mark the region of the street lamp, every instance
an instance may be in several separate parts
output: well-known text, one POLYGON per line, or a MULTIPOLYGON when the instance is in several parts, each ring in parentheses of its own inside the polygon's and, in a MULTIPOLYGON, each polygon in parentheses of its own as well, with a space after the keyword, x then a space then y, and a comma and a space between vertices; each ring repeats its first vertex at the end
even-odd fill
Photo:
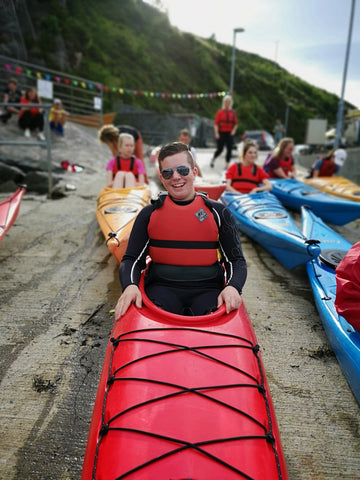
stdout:
POLYGON ((344 66, 342 88, 337 115, 336 132, 334 143, 334 148, 338 148, 341 139, 342 129, 343 116, 344 104, 344 94, 346 81, 348 61, 349 57, 351 41, 353 21, 355 4, 355 0, 352 0, 350 19, 349 25, 347 45, 345 60, 344 66))
POLYGON ((231 72, 230 87, 229 92, 232 96, 233 93, 234 79, 234 75, 235 55, 235 50, 236 34, 239 33, 246 31, 242 28, 236 28, 234 29, 233 30, 233 44, 232 55, 231 72))
POLYGON ((289 116, 289 112, 290 108, 292 105, 292 103, 288 103, 286 107, 285 118, 285 123, 284 127, 285 131, 285 136, 287 136, 288 120, 289 116))

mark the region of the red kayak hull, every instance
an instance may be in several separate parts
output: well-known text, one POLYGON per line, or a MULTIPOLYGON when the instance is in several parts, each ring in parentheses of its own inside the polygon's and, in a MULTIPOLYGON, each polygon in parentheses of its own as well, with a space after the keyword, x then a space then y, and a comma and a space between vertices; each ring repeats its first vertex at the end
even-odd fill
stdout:
POLYGON ((194 186, 196 191, 199 192, 205 192, 209 198, 214 200, 218 200, 223 192, 225 191, 226 185, 227 184, 203 184, 199 183, 201 184, 195 184, 194 186))
POLYGON ((13 224, 17 217, 19 212, 21 201, 26 190, 26 186, 21 186, 7 198, 0 203, 0 242, 1 242, 5 234, 10 228, 13 224))
POLYGON ((244 306, 237 311, 226 314, 223 307, 213 314, 199 317, 187 317, 171 314, 156 307, 145 297, 142 309, 131 307, 124 317, 116 320, 107 349, 93 413, 81 480, 108 480, 125 478, 131 480, 177 479, 216 480, 247 478, 252 479, 287 479, 286 467, 272 401, 253 327, 244 306))

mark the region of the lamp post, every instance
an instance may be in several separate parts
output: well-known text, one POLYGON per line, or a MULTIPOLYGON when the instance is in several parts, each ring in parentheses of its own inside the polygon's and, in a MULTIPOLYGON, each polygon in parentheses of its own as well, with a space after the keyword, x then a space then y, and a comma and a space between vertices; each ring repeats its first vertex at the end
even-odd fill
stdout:
POLYGON ((285 136, 287 136, 288 122, 289 116, 289 112, 290 108, 292 105, 292 103, 288 103, 286 107, 285 118, 285 123, 284 127, 285 131, 285 136))
POLYGON ((334 143, 334 148, 338 148, 341 139, 342 131, 343 114, 344 106, 344 94, 346 81, 348 61, 350 52, 351 39, 352 35, 352 30, 354 13, 355 5, 355 0, 352 0, 350 19, 349 25, 347 45, 345 60, 343 73, 343 77, 341 95, 337 114, 336 133, 334 143))
POLYGON ((242 28, 236 28, 234 29, 233 30, 233 42, 232 55, 231 72, 230 85, 229 92, 232 96, 233 93, 234 79, 234 74, 235 56, 235 52, 236 34, 239 33, 246 31, 242 28))

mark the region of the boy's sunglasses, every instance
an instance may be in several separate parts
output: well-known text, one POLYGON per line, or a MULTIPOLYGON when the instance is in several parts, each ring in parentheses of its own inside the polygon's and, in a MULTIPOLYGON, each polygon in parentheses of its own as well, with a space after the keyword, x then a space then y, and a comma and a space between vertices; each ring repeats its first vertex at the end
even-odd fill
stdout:
MULTIPOLYGON (((190 171, 190 167, 184 165, 176 167, 176 170, 180 175, 185 177, 185 176, 189 175, 190 171)), ((161 173, 162 177, 166 180, 168 180, 172 177, 174 173, 174 169, 170 168, 166 169, 164 169, 161 173)))

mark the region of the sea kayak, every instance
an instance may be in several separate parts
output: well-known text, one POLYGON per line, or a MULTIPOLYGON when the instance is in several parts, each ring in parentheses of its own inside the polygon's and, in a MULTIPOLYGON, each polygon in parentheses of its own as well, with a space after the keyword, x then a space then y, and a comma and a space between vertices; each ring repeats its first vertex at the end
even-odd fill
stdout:
POLYGON ((304 180, 306 184, 325 192, 329 194, 333 195, 350 200, 360 202, 360 186, 357 184, 343 177, 332 176, 330 177, 322 177, 312 178, 304 180))
POLYGON ((300 211, 303 205, 311 207, 314 213, 325 221, 337 225, 343 225, 360 218, 360 202, 356 202, 343 198, 337 197, 321 191, 296 179, 270 179, 272 186, 272 192, 281 202, 284 206, 300 211))
POLYGON ((21 202, 24 194, 26 190, 26 186, 19 186, 19 188, 8 197, 0 202, 0 242, 1 242, 5 234, 10 228, 13 224, 17 217, 19 212, 21 202))
POLYGON ((336 283, 335 270, 337 266, 353 245, 330 228, 308 208, 302 207, 303 235, 311 237, 316 237, 320 240, 321 254, 307 263, 306 267, 316 306, 323 324, 326 334, 346 378, 358 402, 360 403, 360 333, 353 328, 342 316, 338 315, 334 304, 336 296, 336 283))
POLYGON ((126 250, 132 227, 136 217, 140 210, 146 205, 150 203, 151 197, 151 193, 148 186, 142 186, 133 188, 115 189, 107 187, 99 193, 96 209, 96 215, 98 222, 106 240, 107 245, 110 251, 114 256, 119 265, 126 250))
POLYGON ((82 472, 82 480, 118 479, 141 480, 188 479, 207 480, 231 479, 284 480, 288 477, 272 400, 254 330, 244 304, 239 310, 226 314, 224 306, 210 315, 190 317, 172 314, 155 306, 144 293, 142 280, 143 307, 139 309, 132 305, 126 314, 115 322, 106 353, 96 398, 82 472))
POLYGON ((316 243, 304 236, 298 228, 291 216, 276 197, 271 192, 263 192, 252 194, 239 194, 228 192, 224 192, 220 199, 229 209, 234 217, 238 229, 260 244, 266 249, 287 269, 291 269, 301 264, 305 264, 309 259, 315 256, 320 250, 316 243))

